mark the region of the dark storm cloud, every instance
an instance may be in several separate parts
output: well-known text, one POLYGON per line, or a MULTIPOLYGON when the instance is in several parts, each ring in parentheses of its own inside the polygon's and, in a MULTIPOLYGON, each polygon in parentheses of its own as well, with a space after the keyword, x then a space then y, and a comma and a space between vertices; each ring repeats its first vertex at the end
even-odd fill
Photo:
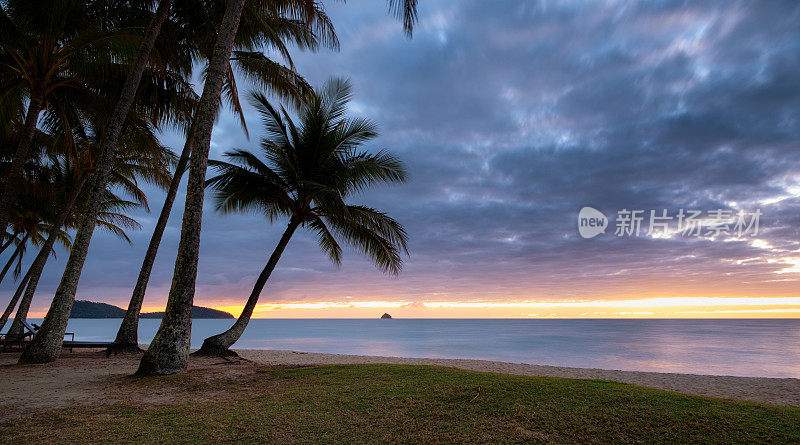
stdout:
MULTIPOLYGON (((420 22, 411 41, 403 37, 400 26, 385 14, 382 1, 327 5, 341 37, 341 52, 295 53, 298 70, 317 86, 331 75, 352 78, 356 89, 352 112, 374 119, 381 126, 381 138, 371 146, 389 148, 405 160, 412 179, 406 186, 381 188, 360 198, 405 222, 411 237, 411 258, 400 278, 383 277, 355 252, 348 252, 344 266, 337 273, 306 235, 294 239, 264 297, 272 302, 336 295, 391 299, 542 297, 579 297, 633 295, 645 284, 663 288, 662 294, 691 292, 724 295, 733 285, 754 293, 772 286, 780 296, 799 293, 792 274, 776 276, 787 264, 767 261, 798 256, 798 206, 800 147, 800 4, 792 1, 665 1, 639 2, 420 1, 420 22), (575 227, 577 211, 588 204, 611 216, 619 209, 762 209, 761 243, 683 238, 618 238, 608 234, 592 240, 581 240, 575 227)), ((256 216, 220 217, 208 202, 203 230, 198 301, 229 297, 232 304, 245 296, 285 223, 269 226, 256 216)), ((78 294, 123 303, 134 280, 155 216, 142 220, 145 229, 135 235, 133 249, 103 234, 95 239, 78 294)), ((249 142, 230 113, 221 116, 214 133, 212 156, 235 147, 255 148, 260 133, 258 117, 248 107, 249 142)), ((174 212, 152 280, 153 304, 162 303, 168 290, 179 232, 180 204, 174 212)), ((43 279, 42 293, 52 292, 63 267, 63 253, 43 279)), ((180 137, 168 136, 169 145, 180 148, 180 137)), ((153 193, 152 208, 159 209, 161 194, 153 193)))

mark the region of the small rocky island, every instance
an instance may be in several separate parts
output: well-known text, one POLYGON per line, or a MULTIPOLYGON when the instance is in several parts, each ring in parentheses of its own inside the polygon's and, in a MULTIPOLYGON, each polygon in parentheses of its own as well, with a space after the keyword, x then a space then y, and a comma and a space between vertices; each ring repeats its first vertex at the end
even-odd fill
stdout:
POLYGON ((384 319, 392 319, 392 316, 390 314, 386 313, 385 313, 379 318, 384 319))

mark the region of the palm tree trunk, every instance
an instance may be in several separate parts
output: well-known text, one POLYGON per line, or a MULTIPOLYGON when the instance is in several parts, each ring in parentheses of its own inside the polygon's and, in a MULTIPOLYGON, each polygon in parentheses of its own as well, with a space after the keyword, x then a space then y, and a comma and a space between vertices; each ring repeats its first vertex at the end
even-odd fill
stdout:
POLYGON ((20 363, 43 363, 55 360, 60 351, 78 284, 98 215, 103 197, 117 150, 117 143, 130 108, 135 98, 136 93, 156 39, 170 8, 172 0, 162 0, 145 33, 135 61, 128 75, 100 146, 100 154, 88 202, 87 210, 79 226, 62 279, 41 327, 19 359, 20 363))
POLYGON ((172 374, 184 370, 187 364, 191 333, 191 317, 196 278, 205 184, 211 135, 222 88, 245 0, 229 0, 208 67, 203 92, 194 119, 190 136, 192 152, 181 235, 169 297, 162 322, 150 346, 142 358, 136 375, 153 375, 172 374))
POLYGON ((37 286, 49 254, 42 263, 33 263, 26 274, 27 279, 27 286, 25 286, 25 291, 9 330, 10 333, 23 331, 23 326, 22 322, 26 321, 28 312, 37 286))
MULTIPOLYGON (((88 175, 83 175, 75 185, 72 190, 65 204, 53 225, 51 232, 29 268, 25 278, 27 282, 24 295, 17 310, 16 314, 9 332, 16 332, 16 330, 22 330, 22 322, 25 321, 40 278, 47 261, 49 258, 58 236, 58 232, 65 224, 80 194, 87 179, 88 175)), ((20 297, 15 293, 17 299, 20 297)))
POLYGON ((19 232, 15 232, 13 235, 9 236, 9 240, 3 244, 2 248, 0 248, 0 253, 4 252, 13 242, 19 234, 19 232))
POLYGON ((0 273, 0 283, 3 281, 8 271, 16 258, 21 252, 31 233, 30 230, 23 238, 17 246, 12 254, 12 255, 0 273))
POLYGON ((24 294, 20 302, 13 321, 9 329, 9 333, 20 333, 24 331, 22 322, 26 321, 28 312, 37 286, 45 265, 47 259, 50 255, 47 255, 44 262, 37 264, 36 262, 31 265, 26 275, 28 279, 24 294))
POLYGON ((39 116, 44 106, 44 95, 40 92, 32 91, 20 140, 16 149, 10 170, 5 179, 5 185, 0 204, 0 233, 5 233, 9 220, 12 207, 17 195, 17 190, 22 178, 23 171, 23 167, 28 158, 39 116))
POLYGON ((293 217, 290 221, 287 228, 258 278, 241 314, 232 327, 223 333, 205 339, 201 348, 194 354, 201 355, 205 355, 226 356, 235 355, 237 354, 229 349, 241 336, 249 322, 260 295, 266 283, 293 234, 300 222, 299 219, 293 217))
POLYGON ((149 280, 162 237, 170 216, 171 212, 184 171, 188 163, 191 152, 191 145, 187 142, 184 147, 172 179, 160 214, 143 261, 137 281, 135 286, 125 315, 118 331, 115 341, 116 345, 111 348, 114 352, 124 351, 139 352, 138 341, 138 325, 140 313, 149 280))
POLYGON ((25 276, 24 276, 12 298, 4 312, 0 318, 0 331, 4 327, 10 315, 17 303, 17 302, 25 289, 29 279, 31 272, 31 267, 29 269, 25 276))

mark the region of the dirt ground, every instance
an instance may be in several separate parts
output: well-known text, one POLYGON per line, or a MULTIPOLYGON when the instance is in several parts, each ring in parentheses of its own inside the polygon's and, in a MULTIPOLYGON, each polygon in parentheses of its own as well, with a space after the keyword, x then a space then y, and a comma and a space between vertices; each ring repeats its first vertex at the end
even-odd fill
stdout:
POLYGON ((103 351, 77 351, 73 353, 64 352, 54 363, 35 365, 17 365, 19 353, 0 353, 0 421, 44 409, 82 405, 111 404, 132 400, 145 404, 174 403, 186 398, 187 394, 183 389, 188 385, 206 385, 208 390, 192 392, 192 397, 217 398, 221 396, 214 391, 213 381, 223 382, 239 375, 252 373, 262 366, 240 359, 229 360, 219 358, 191 357, 188 372, 182 376, 177 376, 176 385, 141 385, 141 380, 131 377, 138 367, 140 355, 130 354, 113 355, 107 359, 103 351))

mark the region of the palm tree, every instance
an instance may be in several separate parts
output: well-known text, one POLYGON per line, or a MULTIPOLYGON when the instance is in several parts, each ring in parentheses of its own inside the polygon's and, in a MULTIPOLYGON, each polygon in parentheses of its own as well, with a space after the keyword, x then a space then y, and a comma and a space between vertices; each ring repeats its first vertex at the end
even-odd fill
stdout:
POLYGON ((119 57, 127 57, 131 49, 123 26, 108 26, 118 23, 117 17, 128 16, 130 8, 122 2, 58 0, 39 1, 23 0, 5 0, 0 6, 0 72, 4 76, 3 87, 7 91, 21 92, 16 95, 27 97, 27 106, 22 127, 0 202, 0 234, 5 232, 17 193, 17 185, 22 177, 24 165, 27 161, 40 114, 48 110, 53 99, 61 95, 73 96, 92 95, 92 90, 105 74, 104 67, 119 57))
MULTIPOLYGON (((139 229, 141 224, 124 213, 142 205, 138 202, 122 199, 109 191, 102 205, 102 209, 96 221, 96 226, 115 235, 130 244, 132 243, 125 230, 132 229, 139 229)), ((53 245, 49 242, 52 238, 48 238, 48 245, 41 249, 39 254, 26 273, 27 283, 9 332, 16 333, 24 331, 22 322, 26 320, 30 305, 35 295, 36 289, 45 264, 50 255, 50 251, 44 249, 53 245)))
POLYGON ((106 189, 114 159, 117 153, 117 144, 130 110, 135 99, 157 37, 171 7, 172 0, 161 0, 146 29, 134 61, 118 96, 118 100, 102 133, 99 156, 89 193, 86 213, 78 229, 65 270, 50 308, 41 327, 20 359, 20 363, 42 363, 55 360, 61 346, 82 270, 106 189))
POLYGON ((352 245, 370 257, 380 269, 396 274, 402 266, 401 253, 406 251, 406 234, 401 225, 384 213, 368 207, 345 203, 348 197, 379 182, 402 182, 406 175, 399 160, 386 152, 370 153, 359 147, 377 135, 374 124, 366 119, 347 119, 344 114, 352 92, 349 82, 333 79, 298 107, 299 125, 295 124, 285 111, 277 112, 262 93, 254 94, 254 104, 264 119, 267 135, 261 142, 263 159, 248 151, 238 150, 225 154, 232 162, 215 162, 211 164, 222 173, 209 180, 208 184, 217 190, 217 208, 225 213, 255 211, 262 212, 271 221, 283 215, 289 218, 288 225, 257 280, 240 316, 230 329, 205 340, 198 355, 234 355, 228 348, 239 339, 247 325, 265 285, 296 229, 303 226, 315 233, 319 245, 334 263, 340 263, 341 253, 338 238, 352 245))
MULTIPOLYGON (((252 82, 284 98, 297 101, 311 91, 305 80, 294 71, 292 62, 285 40, 293 42, 301 49, 317 50, 321 43, 336 49, 338 42, 329 20, 318 4, 294 0, 282 0, 286 4, 283 9, 267 7, 262 2, 252 1, 245 4, 236 38, 236 48, 227 67, 227 74, 223 86, 225 97, 230 107, 239 116, 243 129, 247 132, 242 108, 239 102, 234 72, 236 70, 252 82), (285 66, 273 61, 255 48, 274 47, 284 58, 289 66, 285 66), (298 15, 302 20, 293 18, 298 15)), ((140 269, 126 312, 115 339, 114 352, 141 352, 138 346, 138 321, 150 276, 180 183, 191 153, 191 148, 187 140, 174 174, 140 269)), ((201 59, 208 59, 211 55, 213 43, 217 38, 216 25, 223 13, 218 2, 189 2, 179 1, 175 6, 177 16, 182 18, 185 22, 181 30, 192 30, 182 35, 178 33, 171 38, 187 43, 201 59)))
MULTIPOLYGON (((58 229, 45 221, 52 217, 53 212, 60 203, 58 199, 58 194, 53 192, 61 187, 51 177, 43 179, 40 175, 39 179, 51 186, 48 194, 37 199, 26 198, 23 202, 30 203, 36 201, 46 205, 38 205, 40 211, 36 215, 38 223, 35 228, 27 231, 25 236, 33 240, 33 244, 41 246, 40 252, 46 252, 55 256, 54 245, 57 241, 68 249, 71 245, 71 238, 65 229, 58 229)), ((4 326, 26 288, 35 266, 30 266, 17 288, 0 319, 0 331, 4 326)), ((53 171, 49 168, 44 170, 53 171)))
MULTIPOLYGON (((96 226, 108 231, 130 243, 124 229, 139 228, 139 223, 122 213, 138 206, 149 210, 145 193, 139 188, 138 179, 164 188, 169 180, 169 167, 175 155, 159 143, 153 129, 141 122, 141 116, 131 113, 125 132, 120 139, 119 153, 115 160, 114 168, 99 211, 96 217, 96 226), (113 190, 122 190, 130 199, 120 198, 113 190)), ((63 184, 62 189, 63 210, 54 220, 53 227, 78 226, 89 204, 83 187, 99 154, 98 141, 93 137, 75 137, 74 143, 82 157, 55 165, 55 183, 63 184)), ((35 293, 38 283, 56 238, 50 235, 26 274, 28 282, 11 328, 10 332, 20 329, 35 293)))
MULTIPOLYGON (((35 261, 28 269, 8 304, 0 319, 0 330, 4 327, 10 315, 13 311, 24 292, 28 289, 28 285, 31 276, 37 269, 35 261)), ((54 244, 49 241, 52 238, 63 244, 68 248, 71 246, 71 239, 68 233, 62 229, 48 237, 47 245, 40 250, 40 252, 49 252, 45 250, 46 246, 54 244)), ((55 256, 55 252, 51 249, 49 253, 55 256)), ((36 288, 32 288, 32 292, 36 288)), ((27 309, 24 313, 27 314, 27 309)), ((29 297, 32 299, 33 295, 29 297)))
MULTIPOLYGON (((197 270, 204 187, 210 140, 216 102, 219 98, 227 72, 226 67, 231 54, 242 13, 244 0, 229 0, 214 47, 207 72, 203 96, 193 123, 193 131, 190 144, 192 151, 185 209, 183 217, 181 235, 169 297, 162 322, 150 346, 142 358, 137 374, 145 375, 171 374, 184 370, 187 364, 191 329, 191 314, 197 270), (215 103, 204 103, 204 99, 215 103)), ((390 0, 390 6, 394 12, 402 11, 405 29, 409 34, 414 21, 416 0, 390 0)))
MULTIPOLYGON (((13 273, 15 281, 19 276, 21 271, 23 257, 27 250, 29 242, 35 246, 39 247, 45 244, 48 237, 53 236, 56 241, 60 241, 65 247, 69 248, 71 240, 68 234, 62 230, 56 229, 46 221, 52 218, 55 208, 53 205, 52 194, 49 194, 50 199, 45 202, 39 203, 40 211, 29 216, 33 226, 25 231, 17 246, 6 264, 0 272, 0 280, 1 282, 15 261, 17 265, 14 269, 13 273)), ((27 204, 34 200, 26 196, 27 204)))
MULTIPOLYGON (((19 273, 19 267, 29 241, 39 246, 43 242, 42 235, 48 226, 41 222, 54 212, 51 197, 52 187, 49 183, 49 168, 41 163, 41 158, 52 143, 51 135, 37 128, 32 143, 30 157, 23 167, 23 175, 17 185, 18 200, 10 210, 5 242, 0 248, 1 253, 12 245, 15 246, 7 263, 0 273, 0 282, 2 282, 11 266, 17 260, 16 277, 19 273)), ((19 119, 19 114, 15 117, 10 115, 11 122, 5 123, 9 126, 0 132, 0 172, 3 178, 8 177, 11 167, 11 155, 18 142, 22 130, 19 122, 14 122, 19 119)), ((0 107, 0 115, 8 109, 2 109, 3 103, 0 107)), ((17 107, 17 114, 22 112, 21 107, 17 107)), ((6 184, 0 184, 1 189, 6 184)))
MULTIPOLYGON (((131 245, 131 241, 126 232, 127 229, 140 229, 138 221, 124 214, 129 210, 140 207, 141 203, 120 198, 109 191, 103 204, 103 209, 98 216, 96 223, 98 227, 113 234, 131 245)), ((13 333, 21 333, 24 329, 22 323, 27 319, 27 315, 34 296, 47 259, 51 256, 53 237, 48 237, 47 241, 26 273, 26 284, 22 293, 19 289, 15 293, 16 298, 20 293, 22 297, 19 303, 14 319, 8 332, 13 333)))
POLYGON ((142 375, 172 374, 185 369, 188 358, 194 288, 196 277, 205 180, 212 129, 228 66, 245 0, 230 0, 226 8, 208 67, 202 95, 192 123, 192 129, 187 143, 192 151, 181 235, 168 302, 162 322, 148 349, 142 357, 137 374, 142 375))

